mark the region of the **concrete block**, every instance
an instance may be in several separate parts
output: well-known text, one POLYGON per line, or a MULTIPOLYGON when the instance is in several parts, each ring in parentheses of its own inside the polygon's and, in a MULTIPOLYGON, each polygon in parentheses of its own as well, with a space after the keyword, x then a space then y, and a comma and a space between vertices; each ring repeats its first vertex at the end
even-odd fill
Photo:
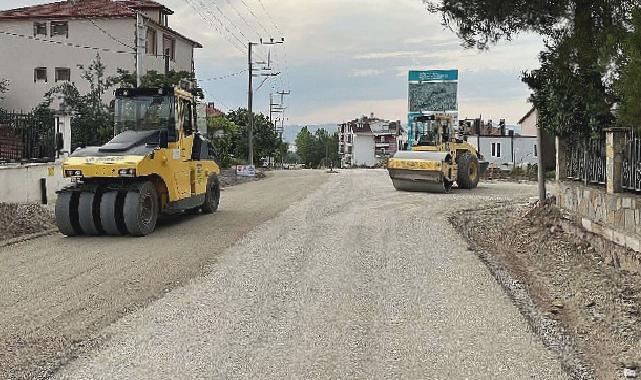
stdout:
POLYGON ((586 218, 582 218, 581 223, 583 228, 586 230, 590 232, 592 232, 592 222, 590 219, 586 218))
POLYGON ((613 238, 614 232, 612 229, 605 227, 604 227, 602 232, 602 236, 604 236, 607 240, 612 241, 614 241, 614 236, 613 238))
POLYGON ((622 207, 627 209, 631 209, 632 207, 632 199, 628 197, 624 197, 622 200, 622 207))

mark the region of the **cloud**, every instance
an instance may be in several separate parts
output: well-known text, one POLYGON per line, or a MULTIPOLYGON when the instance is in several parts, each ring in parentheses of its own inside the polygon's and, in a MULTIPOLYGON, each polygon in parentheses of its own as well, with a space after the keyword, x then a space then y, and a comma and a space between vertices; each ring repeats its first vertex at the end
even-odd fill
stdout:
POLYGON ((352 71, 352 72, 349 77, 360 78, 364 78, 369 77, 378 76, 384 73, 385 72, 384 70, 372 69, 357 69, 352 71))
MULTIPOLYGON (((275 69, 285 74, 268 82, 255 97, 255 110, 268 112, 269 91, 292 90, 286 115, 291 123, 331 123, 356 117, 363 113, 375 112, 389 118, 404 118, 407 111, 407 70, 414 69, 457 68, 461 71, 460 92, 461 113, 498 115, 494 119, 504 118, 515 122, 527 109, 528 88, 520 81, 520 72, 538 67, 538 53, 542 48, 542 42, 537 36, 525 34, 509 43, 502 43, 486 52, 462 48, 456 34, 442 26, 440 15, 430 14, 421 0, 262 0, 286 39, 285 45, 274 47, 257 46, 254 53, 262 60, 270 53, 275 69)), ((247 67, 246 47, 239 47, 236 38, 255 40, 280 36, 256 0, 245 0, 259 19, 251 15, 239 0, 216 1, 226 19, 214 7, 214 2, 205 2, 235 36, 225 31, 215 20, 211 21, 222 33, 206 22, 183 0, 158 0, 176 12, 170 18, 170 25, 178 31, 202 43, 205 47, 196 51, 195 62, 198 78, 211 78, 239 71, 247 67), (247 26, 236 14, 241 13, 251 26, 247 26), (239 34, 237 28, 241 28, 246 38, 239 34)), ((205 83, 208 99, 232 109, 247 103, 247 76, 240 76, 205 83)), ((12 8, 49 0, 0 0, 0 8, 12 8)))

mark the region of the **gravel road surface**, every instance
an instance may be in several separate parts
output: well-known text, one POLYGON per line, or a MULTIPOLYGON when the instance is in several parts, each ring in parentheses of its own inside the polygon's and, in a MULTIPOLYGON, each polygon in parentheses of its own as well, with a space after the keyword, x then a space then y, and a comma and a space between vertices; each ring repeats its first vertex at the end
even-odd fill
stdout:
MULTIPOLYGON (((526 322, 484 266, 447 222, 447 216, 456 210, 503 199, 521 200, 535 193, 535 187, 505 183, 482 186, 474 192, 456 191, 448 195, 396 193, 384 171, 344 171, 272 220, 256 228, 207 267, 207 275, 171 292, 150 306, 118 321, 102 332, 111 338, 98 350, 71 363, 55 375, 57 379, 471 379, 566 379, 557 361, 529 329, 526 322)), ((194 245, 194 236, 178 243, 188 249, 194 245)), ((92 281, 86 277, 82 283, 86 286, 92 281)))
POLYGON ((67 238, 57 235, 39 239, 0 249, 0 379, 39 379, 47 377, 62 364, 68 361, 78 354, 92 349, 108 337, 100 330, 121 318, 159 298, 172 289, 188 283, 190 279, 204 274, 208 264, 222 258, 221 254, 255 227, 271 219, 284 210, 293 202, 303 199, 307 193, 321 186, 330 176, 321 172, 294 171, 271 173, 267 179, 226 189, 222 194, 220 211, 213 215, 192 217, 183 216, 166 219, 155 233, 145 238, 117 238, 101 237, 67 238))

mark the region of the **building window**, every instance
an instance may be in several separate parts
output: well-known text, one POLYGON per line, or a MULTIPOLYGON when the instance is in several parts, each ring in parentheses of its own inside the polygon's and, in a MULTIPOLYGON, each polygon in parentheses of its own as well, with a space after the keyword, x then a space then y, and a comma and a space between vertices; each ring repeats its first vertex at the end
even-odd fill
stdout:
POLYGON ((51 24, 51 36, 63 36, 68 37, 68 22, 66 21, 52 21, 51 24))
POLYGON ((38 67, 34 69, 34 82, 42 81, 47 82, 47 68, 45 67, 38 67))
POLYGON ((148 28, 147 31, 146 39, 145 44, 145 50, 146 54, 156 55, 157 53, 157 35, 156 31, 152 28, 148 28))
POLYGON ((166 35, 164 35, 163 40, 163 53, 167 56, 169 56, 172 61, 175 60, 175 40, 172 38, 166 35))
POLYGON ((47 36, 47 23, 45 22, 34 22, 34 36, 47 36))
POLYGON ((55 80, 56 82, 61 81, 71 81, 70 74, 70 68, 56 67, 55 72, 55 80))
POLYGON ((500 158, 501 156, 501 143, 494 143, 494 142, 491 144, 492 148, 492 157, 500 158))
POLYGON ((536 143, 534 146, 534 157, 538 157, 538 149, 536 143))

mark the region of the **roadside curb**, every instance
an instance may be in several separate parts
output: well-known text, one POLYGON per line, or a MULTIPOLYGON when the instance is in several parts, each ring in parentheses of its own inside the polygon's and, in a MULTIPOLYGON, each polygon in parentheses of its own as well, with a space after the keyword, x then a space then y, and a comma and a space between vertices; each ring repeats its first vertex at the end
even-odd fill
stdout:
POLYGON ((0 248, 2 248, 14 245, 20 243, 36 239, 42 237, 54 234, 58 232, 58 228, 53 228, 48 230, 23 236, 16 238, 3 241, 0 241, 0 248))
POLYGON ((561 324, 561 323, 542 312, 531 298, 525 285, 513 278, 508 269, 491 254, 477 245, 471 238, 469 234, 457 221, 460 216, 470 212, 494 209, 510 206, 508 204, 498 203, 494 206, 487 205, 479 208, 458 211, 447 219, 455 229, 466 241, 470 246, 469 250, 475 253, 488 269, 497 282, 501 286, 524 317, 532 330, 541 340, 544 346, 553 352, 560 361, 562 368, 572 380, 591 380, 595 378, 592 370, 586 365, 571 336, 561 324))

